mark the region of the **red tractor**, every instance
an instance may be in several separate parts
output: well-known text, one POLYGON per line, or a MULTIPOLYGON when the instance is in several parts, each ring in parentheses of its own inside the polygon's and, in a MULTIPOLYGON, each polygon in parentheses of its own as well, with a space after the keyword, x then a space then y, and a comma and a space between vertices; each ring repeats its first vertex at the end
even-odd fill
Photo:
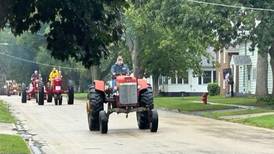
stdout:
POLYGON ((52 98, 54 98, 55 105, 62 105, 62 95, 63 93, 67 93, 68 97, 68 104, 70 105, 74 103, 74 90, 72 84, 69 85, 67 91, 65 91, 61 88, 63 88, 62 79, 59 77, 58 77, 53 80, 53 84, 48 83, 46 90, 47 96, 47 102, 52 102, 52 98))
POLYGON ((158 128, 158 114, 156 110, 154 110, 153 99, 153 94, 151 86, 144 80, 129 76, 125 75, 116 76, 116 87, 106 87, 104 81, 96 80, 93 83, 90 87, 88 96, 89 102, 87 102, 87 110, 89 130, 94 131, 99 130, 103 134, 107 133, 108 129, 108 121, 110 114, 115 113, 123 113, 127 114, 131 112, 136 112, 138 125, 139 129, 150 129, 151 132, 157 132, 158 128), (107 105, 104 109, 104 103, 106 103, 107 105))
POLYGON ((28 99, 29 100, 32 100, 30 99, 35 98, 37 103, 40 105, 44 105, 45 89, 44 85, 42 81, 38 79, 34 79, 36 80, 32 80, 32 83, 28 86, 30 87, 26 87, 26 85, 24 84, 22 84, 22 88, 21 101, 22 103, 26 103, 28 99))

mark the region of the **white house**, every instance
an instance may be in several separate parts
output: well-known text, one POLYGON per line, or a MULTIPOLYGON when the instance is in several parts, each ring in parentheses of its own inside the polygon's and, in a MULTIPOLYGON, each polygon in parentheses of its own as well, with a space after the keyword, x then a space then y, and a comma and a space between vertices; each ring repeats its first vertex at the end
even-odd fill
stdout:
POLYGON ((196 76, 194 75, 193 70, 189 69, 186 74, 182 76, 186 76, 186 78, 180 78, 177 76, 171 77, 167 77, 161 76, 159 82, 159 89, 161 94, 168 95, 176 96, 187 95, 199 95, 202 93, 207 92, 207 87, 209 83, 217 82, 216 81, 216 71, 215 67, 213 63, 216 59, 216 54, 211 47, 208 51, 212 58, 211 59, 205 58, 204 57, 201 63, 203 74, 202 76, 196 76))
MULTIPOLYGON (((258 51, 256 48, 253 52, 248 50, 249 46, 250 48, 250 43, 246 43, 248 44, 243 44, 239 45, 232 49, 238 52, 238 55, 233 55, 230 62, 230 65, 232 69, 238 67, 239 72, 234 69, 234 80, 238 86, 238 89, 236 89, 237 86, 234 87, 234 91, 239 93, 242 94, 255 94, 256 87, 257 65, 257 61, 258 51)), ((271 93, 272 91, 272 71, 270 65, 270 56, 268 56, 268 64, 269 62, 268 69, 268 92, 271 93)))

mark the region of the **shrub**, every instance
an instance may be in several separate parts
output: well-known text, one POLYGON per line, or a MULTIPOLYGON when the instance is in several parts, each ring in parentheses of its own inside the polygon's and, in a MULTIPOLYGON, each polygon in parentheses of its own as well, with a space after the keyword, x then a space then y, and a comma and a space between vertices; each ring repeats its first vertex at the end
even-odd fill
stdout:
POLYGON ((257 97, 257 103, 265 103, 269 105, 273 105, 274 103, 274 97, 270 95, 266 96, 260 97, 257 97))
POLYGON ((220 88, 217 83, 211 83, 213 84, 208 84, 208 85, 207 89, 210 96, 215 96, 220 94, 220 88))

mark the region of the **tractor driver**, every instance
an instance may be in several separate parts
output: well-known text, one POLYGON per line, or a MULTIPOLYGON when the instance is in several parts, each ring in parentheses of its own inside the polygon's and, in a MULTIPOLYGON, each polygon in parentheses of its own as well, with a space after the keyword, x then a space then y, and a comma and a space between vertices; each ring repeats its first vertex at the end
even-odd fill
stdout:
MULTIPOLYGON (((117 59, 116 63, 114 65, 113 64, 111 68, 111 72, 113 76, 114 78, 115 76, 120 74, 127 75, 129 74, 129 68, 123 63, 123 59, 122 56, 118 56, 117 59)), ((111 86, 113 89, 116 85, 116 83, 115 79, 112 79, 111 86)))
POLYGON ((31 77, 32 82, 33 81, 39 79, 39 75, 37 70, 35 70, 31 77))
POLYGON ((54 67, 51 72, 49 76, 49 80, 51 83, 51 85, 53 85, 53 81, 57 76, 58 78, 59 74, 58 70, 54 67))
POLYGON ((126 75, 130 74, 129 73, 129 69, 128 66, 123 63, 123 59, 122 56, 118 56, 117 59, 116 63, 111 67, 111 72, 113 76, 121 74, 126 75))

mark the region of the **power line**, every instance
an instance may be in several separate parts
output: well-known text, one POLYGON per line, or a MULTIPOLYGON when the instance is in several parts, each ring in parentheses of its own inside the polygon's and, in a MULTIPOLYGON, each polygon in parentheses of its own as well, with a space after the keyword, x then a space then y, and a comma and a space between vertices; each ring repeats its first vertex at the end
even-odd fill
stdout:
POLYGON ((249 7, 242 6, 236 5, 232 5, 217 3, 212 2, 208 2, 193 0, 186 0, 186 1, 195 3, 207 5, 218 6, 232 8, 243 9, 248 10, 263 11, 274 12, 274 9, 257 8, 249 7))
MULTIPOLYGON (((10 55, 3 52, 0 52, 0 55, 3 55, 11 58, 14 59, 25 62, 34 64, 38 64, 44 66, 51 67, 55 67, 57 66, 53 65, 37 62, 27 59, 25 59, 23 58, 10 55)), ((77 68, 73 68, 64 66, 60 66, 60 68, 64 69, 75 70, 81 70, 83 71, 87 69, 77 68)))

